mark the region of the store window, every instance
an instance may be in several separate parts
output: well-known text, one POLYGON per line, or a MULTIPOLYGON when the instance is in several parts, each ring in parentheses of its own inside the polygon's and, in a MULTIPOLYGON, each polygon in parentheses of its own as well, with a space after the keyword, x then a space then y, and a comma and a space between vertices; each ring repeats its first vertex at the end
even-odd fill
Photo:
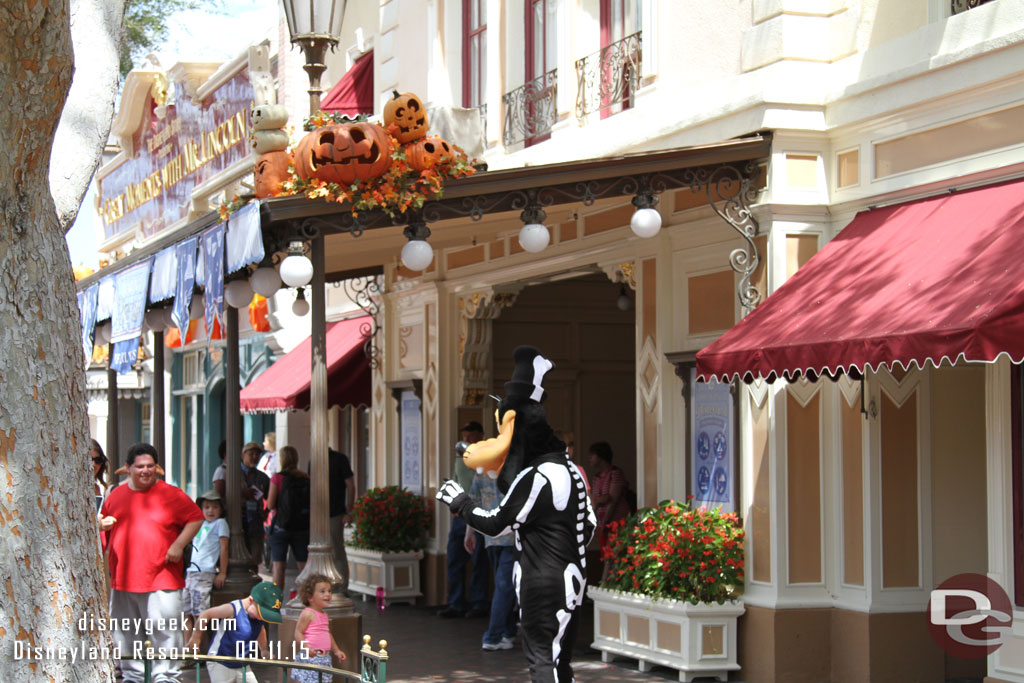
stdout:
POLYGON ((487 0, 463 0, 463 106, 467 108, 477 108, 484 104, 486 89, 486 77, 487 27, 486 12, 487 0))

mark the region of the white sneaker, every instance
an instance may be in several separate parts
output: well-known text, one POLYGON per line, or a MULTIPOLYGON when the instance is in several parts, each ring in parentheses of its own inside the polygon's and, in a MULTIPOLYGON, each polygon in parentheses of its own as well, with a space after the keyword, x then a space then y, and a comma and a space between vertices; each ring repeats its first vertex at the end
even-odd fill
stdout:
POLYGON ((514 648, 514 641, 504 638, 497 643, 490 643, 484 642, 482 645, 482 649, 488 651, 509 650, 514 648))

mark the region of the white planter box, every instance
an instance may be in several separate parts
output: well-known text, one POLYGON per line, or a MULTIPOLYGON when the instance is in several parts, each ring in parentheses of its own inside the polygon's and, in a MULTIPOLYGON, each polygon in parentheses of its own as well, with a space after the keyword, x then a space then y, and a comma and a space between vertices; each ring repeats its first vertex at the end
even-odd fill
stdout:
POLYGON ((736 619, 746 611, 739 601, 720 605, 703 603, 696 605, 687 602, 652 598, 636 594, 591 587, 587 594, 594 602, 594 648, 602 651, 602 661, 609 662, 614 654, 637 659, 640 671, 647 671, 653 663, 677 669, 680 681, 688 682, 697 677, 714 677, 720 681, 728 681, 728 672, 741 668, 736 659, 736 619))
POLYGON ((392 553, 357 548, 349 546, 346 550, 349 572, 349 591, 358 593, 375 598, 378 587, 383 586, 388 601, 403 601, 414 603, 416 598, 421 596, 420 585, 420 561, 423 556, 423 551, 415 551, 392 553))

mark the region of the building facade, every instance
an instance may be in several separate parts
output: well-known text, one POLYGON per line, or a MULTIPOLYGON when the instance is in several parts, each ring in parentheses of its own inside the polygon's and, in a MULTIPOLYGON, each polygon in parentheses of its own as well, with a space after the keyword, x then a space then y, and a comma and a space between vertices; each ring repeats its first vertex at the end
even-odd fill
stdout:
MULTIPOLYGON (((864 209, 1018 177, 1024 169, 1020 135, 1024 6, 1017 2, 878 1, 702 3, 534 0, 524 3, 477 0, 392 2, 349 4, 340 54, 346 54, 357 34, 374 49, 374 85, 381 106, 395 90, 419 93, 431 107, 476 107, 485 121, 484 159, 492 171, 704 144, 770 131, 771 153, 755 208, 760 262, 751 279, 762 298, 771 294, 864 209)), ((738 454, 734 495, 748 530, 748 569, 740 657, 746 680, 939 680, 973 674, 1006 681, 1024 681, 1024 635, 1019 602, 1014 634, 989 658, 971 662, 946 655, 929 639, 926 612, 931 589, 962 571, 989 575, 1013 595, 1020 568, 1011 539, 1024 523, 1013 511, 1012 471, 1021 447, 1010 443, 1011 365, 1005 358, 991 365, 945 362, 938 367, 878 368, 861 381, 755 382, 737 387, 738 454)), ((437 224, 434 262, 422 275, 385 261, 383 364, 375 371, 371 430, 377 480, 403 484, 409 470, 422 473, 416 487, 429 494, 450 474, 458 424, 475 416, 493 432, 487 393, 500 393, 516 343, 534 343, 554 360, 551 424, 574 431, 578 454, 592 441, 609 440, 644 504, 692 493, 684 358, 711 343, 746 314, 728 258, 743 242, 714 212, 703 191, 677 190, 659 195, 663 228, 654 239, 639 239, 628 228, 634 209, 626 197, 548 210, 551 245, 536 255, 519 246, 517 217, 437 224), (422 448, 410 454, 399 447, 402 422, 392 394, 412 386, 422 402, 422 448), (615 307, 621 285, 633 306, 626 312, 615 307)), ((426 568, 432 598, 443 597, 444 515, 436 523, 426 568)))

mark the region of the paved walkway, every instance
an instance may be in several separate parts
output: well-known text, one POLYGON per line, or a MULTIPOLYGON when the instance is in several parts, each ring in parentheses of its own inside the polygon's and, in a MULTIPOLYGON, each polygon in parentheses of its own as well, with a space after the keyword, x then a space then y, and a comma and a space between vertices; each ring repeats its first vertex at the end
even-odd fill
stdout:
MULTIPOLYGON (((529 670, 521 647, 506 651, 485 651, 481 649, 481 637, 487 626, 487 618, 469 619, 443 619, 434 615, 435 608, 430 609, 399 605, 390 606, 379 614, 373 601, 363 602, 356 596, 356 608, 363 616, 363 632, 372 636, 374 645, 381 638, 388 640, 389 659, 387 683, 419 683, 429 681, 520 682, 529 680, 529 670)), ((640 673, 634 660, 619 659, 611 664, 602 663, 599 652, 589 649, 590 635, 581 633, 573 659, 576 680, 581 683, 602 682, 678 680, 676 671, 663 668, 647 673, 640 673)))
MULTIPOLYGON (((496 683, 529 681, 529 670, 520 645, 509 651, 485 651, 480 647, 482 635, 487 626, 486 618, 467 619, 463 618, 445 619, 435 616, 436 608, 421 608, 403 604, 389 606, 379 613, 373 600, 363 602, 359 596, 354 596, 356 611, 363 615, 362 632, 371 635, 374 648, 382 638, 388 641, 389 660, 387 670, 387 683, 421 683, 431 681, 480 682, 496 683)), ((601 662, 600 653, 589 648, 591 628, 589 622, 580 625, 588 631, 580 634, 573 659, 576 681, 581 683, 678 680, 678 675, 674 670, 658 667, 652 672, 640 673, 634 660, 618 659, 609 665, 601 662)), ((259 683, 282 681, 281 670, 255 666, 259 683)), ((196 681, 195 669, 182 676, 183 683, 196 681)), ((204 670, 198 681, 205 683, 210 680, 204 670)))

